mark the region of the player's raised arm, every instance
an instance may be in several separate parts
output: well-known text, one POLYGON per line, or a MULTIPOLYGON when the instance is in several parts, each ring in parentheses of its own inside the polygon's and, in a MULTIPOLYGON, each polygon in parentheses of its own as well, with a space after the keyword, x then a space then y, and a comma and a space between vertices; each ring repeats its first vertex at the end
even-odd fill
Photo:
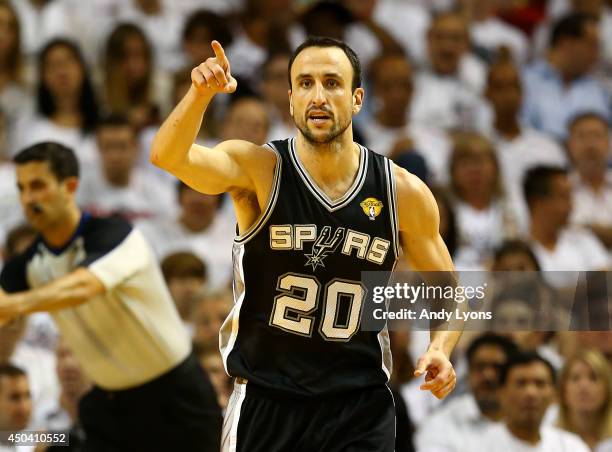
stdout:
MULTIPOLYGON (((446 246, 439 233, 439 214, 436 201, 427 186, 415 176, 395 165, 395 174, 397 186, 400 237, 404 254, 413 270, 421 272, 438 272, 435 283, 455 285, 457 280, 453 263, 446 246)), ((444 398, 455 387, 456 379, 454 370, 449 360, 451 354, 461 335, 461 331, 447 331, 448 325, 444 324, 431 331, 430 343, 427 352, 417 361, 416 376, 426 373, 425 382, 421 389, 431 391, 437 398, 444 398)))
POLYGON ((236 79, 232 77, 229 62, 220 43, 213 41, 212 45, 215 55, 191 71, 192 85, 187 93, 164 122, 157 133, 152 144, 150 157, 153 164, 173 174, 196 190, 210 194, 216 194, 234 189, 242 190, 254 188, 248 169, 254 167, 253 162, 264 155, 269 158, 268 152, 259 146, 244 141, 234 140, 223 142, 211 149, 194 144, 202 122, 205 111, 214 96, 219 93, 233 93, 237 87, 236 79))

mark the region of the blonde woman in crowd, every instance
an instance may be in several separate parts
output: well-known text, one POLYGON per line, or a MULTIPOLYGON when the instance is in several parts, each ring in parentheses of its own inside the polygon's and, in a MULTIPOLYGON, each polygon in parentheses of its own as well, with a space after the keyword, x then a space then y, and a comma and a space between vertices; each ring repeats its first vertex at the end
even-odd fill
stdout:
POLYGON ((607 452, 612 450, 612 371, 608 362, 600 352, 592 349, 585 349, 578 352, 568 359, 560 375, 559 384, 559 413, 557 425, 561 428, 579 435, 589 446, 595 452, 607 452))

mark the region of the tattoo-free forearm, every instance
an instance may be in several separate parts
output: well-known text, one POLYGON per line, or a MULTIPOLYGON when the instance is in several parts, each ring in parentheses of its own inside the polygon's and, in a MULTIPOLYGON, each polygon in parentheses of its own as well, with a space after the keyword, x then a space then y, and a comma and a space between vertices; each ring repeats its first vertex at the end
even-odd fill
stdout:
POLYGON ((16 315, 26 314, 41 311, 51 311, 73 307, 89 300, 105 291, 103 284, 90 272, 87 269, 81 268, 46 285, 28 291, 7 295, 6 300, 3 304, 7 308, 12 307, 16 315))

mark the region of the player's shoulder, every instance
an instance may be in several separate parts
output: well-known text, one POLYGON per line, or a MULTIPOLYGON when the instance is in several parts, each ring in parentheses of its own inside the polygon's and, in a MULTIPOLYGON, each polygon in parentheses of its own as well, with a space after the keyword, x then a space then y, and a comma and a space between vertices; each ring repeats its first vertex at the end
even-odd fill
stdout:
POLYGON ((392 162, 392 169, 395 182, 398 199, 398 202, 410 203, 413 202, 425 202, 430 200, 432 195, 430 190, 424 182, 420 178, 392 162))

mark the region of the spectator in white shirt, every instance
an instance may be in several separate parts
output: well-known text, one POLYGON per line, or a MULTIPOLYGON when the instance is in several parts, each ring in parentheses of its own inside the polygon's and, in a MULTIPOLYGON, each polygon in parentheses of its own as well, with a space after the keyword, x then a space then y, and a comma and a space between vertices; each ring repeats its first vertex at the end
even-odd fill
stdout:
POLYGON ((429 68, 419 74, 415 81, 415 96, 412 107, 412 117, 413 121, 435 127, 446 129, 462 128, 482 130, 483 104, 478 94, 484 88, 486 73, 484 65, 469 55, 470 38, 467 21, 458 13, 448 12, 434 16, 427 34, 427 42, 429 62, 429 68))
POLYGON ((161 113, 169 108, 170 80, 161 72, 155 70, 153 49, 143 30, 137 25, 129 23, 124 23, 117 26, 108 37, 105 45, 103 65, 103 88, 105 101, 110 111, 127 115, 135 129, 139 132, 145 127, 158 124, 161 113))
POLYGON ((494 249, 506 238, 516 237, 516 224, 503 194, 499 167, 493 146, 487 139, 477 134, 457 134, 454 140, 454 149, 449 165, 451 177, 451 192, 454 196, 454 206, 460 234, 459 249, 455 258, 458 268, 483 268, 491 257, 494 249))
POLYGON ((28 376, 25 371, 18 367, 7 364, 0 364, 0 451, 5 451, 20 450, 11 448, 14 444, 9 443, 9 435, 24 430, 28 426, 33 409, 32 397, 28 380, 28 376))
POLYGON ((554 398, 555 372, 550 363, 535 353, 515 354, 501 370, 501 388, 500 397, 503 414, 503 422, 489 427, 486 432, 472 438, 466 451, 478 452, 589 452, 588 446, 577 436, 554 427, 543 425, 543 420, 547 409, 554 398))
POLYGON ((479 50, 483 51, 489 59, 498 53, 501 47, 505 47, 510 49, 514 58, 517 63, 524 63, 528 58, 528 42, 527 38, 522 31, 500 20, 496 15, 501 5, 501 0, 459 0, 460 7, 466 16, 470 18, 470 32, 473 45, 479 50))
MULTIPOLYGON (((27 373, 33 406, 33 411, 29 419, 28 428, 39 429, 44 427, 47 415, 54 405, 59 395, 59 387, 55 372, 55 355, 48 350, 26 344, 22 340, 26 327, 26 317, 20 317, 11 322, 0 327, 0 365, 14 365, 20 367, 27 373)), ((0 431, 5 430, 0 425, 0 431)))
POLYGON ((235 139, 248 141, 262 146, 267 140, 270 124, 267 110, 264 103, 260 98, 252 96, 235 97, 230 105, 221 126, 221 137, 222 141, 235 139))
POLYGON ((156 254, 160 259, 171 253, 182 251, 192 252, 206 264, 208 286, 214 290, 227 287, 231 281, 232 273, 232 246, 235 233, 235 221, 230 208, 226 206, 229 200, 224 200, 218 195, 208 195, 197 192, 181 182, 177 182, 179 212, 158 219, 139 221, 137 225, 152 246, 156 254))
POLYGON ((516 346, 509 340, 493 334, 483 334, 473 340, 467 350, 469 392, 455 398, 442 406, 423 423, 417 433, 416 440, 417 449, 421 452, 434 451, 457 452, 464 450, 466 438, 483 432, 491 424, 500 420, 502 416, 499 397, 500 379, 500 370, 506 363, 512 354, 517 352, 516 346))
POLYGON ((514 208, 517 221, 521 231, 526 234, 528 227, 528 213, 522 192, 522 184, 525 172, 530 168, 539 165, 544 165, 564 167, 567 163, 567 159, 561 146, 548 136, 532 128, 526 126, 519 121, 520 114, 523 102, 523 87, 518 67, 508 57, 502 57, 490 66, 487 82, 486 96, 491 106, 492 120, 492 137, 497 153, 503 177, 504 187, 508 199, 514 208))
POLYGON ((567 146, 575 171, 572 175, 573 189, 573 206, 571 222, 590 229, 609 250, 612 246, 612 171, 608 168, 607 163, 610 158, 610 139, 607 121, 600 115, 596 113, 585 113, 573 119, 569 127, 569 134, 567 146))
POLYGON ((121 22, 130 22, 137 23, 143 29, 151 43, 155 54, 155 60, 158 66, 164 70, 170 71, 179 69, 184 64, 179 52, 181 35, 182 19, 171 6, 171 0, 131 0, 119 2, 117 19, 121 22))
POLYGON ((563 274, 554 274, 549 271, 574 271, 601 270, 609 268, 609 257, 605 249, 595 235, 585 229, 573 227, 568 227, 572 207, 571 192, 571 184, 566 170, 552 167, 539 166, 529 170, 526 175, 524 185, 524 192, 530 215, 530 233, 534 251, 543 270, 548 271, 547 276, 550 283, 557 287, 568 284, 569 281, 554 280, 549 278, 564 278, 563 274))
POLYGON ((157 184, 157 179, 136 166, 138 151, 135 131, 125 116, 112 115, 103 119, 99 125, 96 133, 100 164, 92 167, 84 167, 77 201, 85 209, 97 215, 119 214, 132 221, 139 219, 162 217, 171 212, 174 205, 174 194, 168 187, 157 184))
POLYGON ((413 97, 413 67, 405 55, 396 52, 379 55, 370 64, 369 72, 375 108, 372 117, 363 118, 360 129, 366 141, 366 145, 374 151, 397 161, 405 153, 416 152, 424 157, 428 169, 437 183, 443 184, 447 181, 448 161, 451 146, 450 141, 442 130, 409 122, 410 107, 413 97))
POLYGON ((19 122, 13 155, 23 148, 42 141, 56 141, 74 149, 81 163, 91 163, 95 158, 91 133, 96 125, 98 114, 98 107, 93 87, 89 77, 88 70, 79 48, 75 43, 58 37, 46 44, 39 57, 38 80, 36 107, 36 115, 32 118, 22 118, 19 122))
POLYGON ((580 436, 589 446, 592 450, 597 451, 599 446, 612 438, 612 371, 606 359, 599 351, 592 349, 582 349, 567 360, 559 378, 559 418, 557 422, 557 426, 580 436))

